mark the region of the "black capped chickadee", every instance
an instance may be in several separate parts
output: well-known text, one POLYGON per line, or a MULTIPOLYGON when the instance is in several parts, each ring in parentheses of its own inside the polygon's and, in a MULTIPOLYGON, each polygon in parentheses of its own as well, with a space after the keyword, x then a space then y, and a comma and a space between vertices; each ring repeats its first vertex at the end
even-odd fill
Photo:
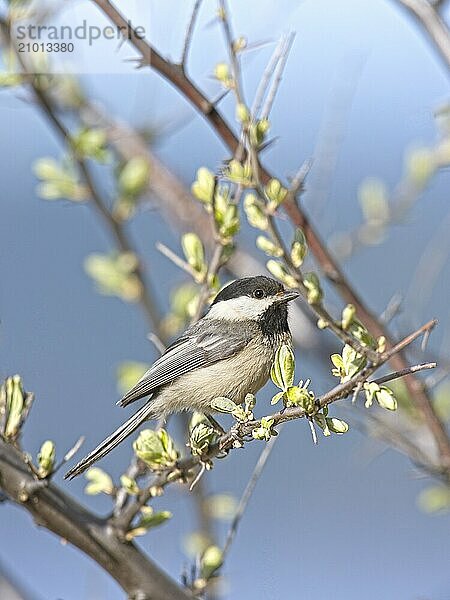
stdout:
POLYGON ((147 403, 66 474, 64 478, 72 478, 80 474, 96 461, 103 457, 139 427, 145 420, 165 417, 171 413, 188 410, 197 411, 207 414, 215 411, 211 407, 212 400, 223 395, 238 404, 243 402, 247 393, 255 393, 267 382, 276 351, 281 344, 291 344, 291 336, 288 325, 287 303, 299 296, 298 292, 285 290, 282 284, 266 276, 256 276, 237 280, 223 288, 218 294, 204 317, 187 329, 150 368, 129 392, 117 404, 124 406, 149 395, 147 403))

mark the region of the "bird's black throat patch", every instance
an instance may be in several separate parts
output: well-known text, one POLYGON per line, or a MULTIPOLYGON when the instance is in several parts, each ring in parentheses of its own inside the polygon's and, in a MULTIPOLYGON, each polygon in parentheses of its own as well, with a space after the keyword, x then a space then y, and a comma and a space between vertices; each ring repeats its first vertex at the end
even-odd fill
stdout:
POLYGON ((257 322, 264 336, 272 337, 277 337, 281 334, 289 333, 288 318, 288 311, 287 304, 283 303, 284 304, 275 303, 266 310, 258 320, 257 322))

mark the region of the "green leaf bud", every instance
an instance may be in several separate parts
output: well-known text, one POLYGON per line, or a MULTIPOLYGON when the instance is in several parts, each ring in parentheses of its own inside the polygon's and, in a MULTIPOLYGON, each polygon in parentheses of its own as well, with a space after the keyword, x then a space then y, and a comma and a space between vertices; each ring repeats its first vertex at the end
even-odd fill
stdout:
POLYGON ((279 180, 272 178, 268 183, 265 188, 265 192, 267 197, 271 204, 271 210, 275 209, 282 203, 285 198, 287 194, 287 189, 282 186, 279 180))
POLYGON ((187 233, 182 236, 181 241, 184 254, 188 263, 197 274, 204 275, 206 272, 207 267, 206 267, 204 250, 203 245, 198 235, 194 233, 187 233))
POLYGON ((206 580, 210 579, 213 574, 222 566, 223 562, 223 552, 218 546, 212 545, 206 549, 201 558, 200 565, 200 574, 202 578, 206 580))
POLYGON ((393 411, 397 410, 397 402, 393 394, 392 390, 385 386, 381 386, 379 391, 375 393, 376 400, 380 407, 388 410, 393 411))
POLYGON ((240 184, 244 186, 252 186, 252 172, 250 162, 248 160, 244 163, 242 163, 236 159, 232 159, 228 164, 226 171, 226 177, 231 181, 240 184))
POLYGON ((106 148, 107 138, 105 130, 98 128, 87 129, 85 128, 76 133, 71 140, 71 145, 78 156, 82 158, 91 158, 103 163, 107 161, 110 157, 110 154, 106 148))
POLYGON ((236 120, 245 125, 246 124, 250 121, 250 114, 249 110, 246 105, 242 103, 238 103, 236 107, 236 120))
POLYGON ((215 184, 215 179, 213 173, 205 167, 200 167, 197 172, 197 177, 196 181, 192 185, 191 190, 194 196, 203 203, 208 205, 212 203, 213 196, 215 184))
POLYGON ((268 220, 266 215, 264 211, 264 206, 262 202, 253 194, 250 193, 246 195, 244 202, 244 210, 246 214, 248 221, 250 225, 258 229, 263 230, 267 230, 268 226, 268 220))
POLYGON ((447 512, 450 508, 450 489, 442 485, 429 487, 422 491, 419 496, 418 503, 421 509, 428 513, 447 512))
POLYGON ((340 435, 345 433, 347 432, 349 428, 348 424, 344 421, 340 419, 333 417, 329 418, 326 418, 326 422, 328 426, 328 429, 333 432, 340 435))
POLYGON ((271 259, 266 263, 266 267, 271 274, 278 279, 285 285, 290 288, 294 288, 298 287, 296 279, 291 275, 286 267, 281 262, 271 259))
POLYGON ((240 52, 246 48, 247 46, 247 40, 245 37, 241 36, 234 40, 233 45, 233 51, 236 53, 240 52))
POLYGON ((274 243, 265 236, 259 235, 256 240, 256 244, 258 248, 270 256, 279 257, 283 256, 283 251, 278 245, 274 243))
POLYGON ((311 272, 304 275, 303 283, 307 290, 307 300, 309 304, 316 304, 320 303, 323 297, 323 294, 318 277, 315 273, 311 272))
POLYGON ((120 477, 120 482, 122 487, 124 488, 127 493, 127 494, 135 496, 139 493, 139 488, 135 480, 124 474, 120 477))
POLYGON ((255 148, 259 148, 264 141, 267 134, 270 128, 270 122, 266 119, 262 119, 252 123, 250 127, 250 141, 251 145, 255 148))
POLYGON ((362 182, 358 191, 358 196, 365 221, 370 225, 375 226, 385 225, 389 219, 390 215, 388 196, 388 192, 383 182, 374 178, 369 178, 362 182))
POLYGON ((52 441, 48 440, 43 443, 37 456, 39 477, 44 478, 51 474, 54 466, 55 458, 55 445, 52 441))
POLYGON ((308 250, 306 239, 304 233, 302 229, 297 228, 295 233, 294 240, 291 247, 291 258, 292 262, 296 268, 301 266, 307 253, 307 248, 308 250))
POLYGON ((421 188, 425 186, 436 170, 436 163, 432 149, 426 148, 421 148, 411 151, 406 158, 406 168, 408 177, 417 187, 421 188))
POLYGON ((19 432, 22 421, 22 417, 25 406, 25 396, 20 375, 16 375, 7 378, 2 386, 2 395, 4 399, 3 403, 6 409, 5 426, 4 434, 7 439, 15 439, 19 432))
POLYGON ((85 493, 89 495, 96 495, 102 493, 108 494, 112 494, 114 490, 114 486, 111 477, 105 472, 101 469, 97 467, 92 467, 86 472, 85 476, 89 483, 85 486, 85 493))
POLYGON ((122 194, 129 196, 136 197, 142 194, 148 186, 150 178, 150 167, 147 159, 142 156, 137 156, 130 159, 123 167, 120 172, 118 179, 119 188, 122 194))
POLYGON ((342 330, 347 331, 352 323, 355 315, 356 313, 356 309, 354 305, 352 304, 347 304, 347 306, 343 309, 342 314, 342 330))
POLYGON ((228 84, 230 77, 230 73, 229 66, 225 63, 219 63, 215 65, 214 74, 217 80, 224 84, 228 84))

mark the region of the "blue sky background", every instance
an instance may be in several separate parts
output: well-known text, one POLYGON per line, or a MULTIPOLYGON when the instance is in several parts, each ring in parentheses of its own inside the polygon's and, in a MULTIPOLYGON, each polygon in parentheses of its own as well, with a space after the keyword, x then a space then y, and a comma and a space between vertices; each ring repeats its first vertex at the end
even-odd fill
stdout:
MULTIPOLYGON (((324 439, 313 448, 306 423, 298 422, 285 427, 246 514, 226 564, 227 596, 230 600, 291 598, 353 600, 447 600, 450 596, 449 517, 423 515, 416 506, 417 495, 424 486, 407 459, 374 443, 354 430, 346 436, 324 439)), ((52 438, 61 454, 83 433, 87 450, 128 415, 116 406, 115 368, 124 360, 153 361, 155 352, 146 339, 146 326, 137 308, 97 295, 81 264, 88 253, 107 251, 111 242, 87 206, 39 200, 30 166, 38 156, 59 156, 61 148, 43 117, 17 90, 0 92, 0 170, 3 211, 0 227, 1 319, 0 376, 20 372, 27 388, 38 396, 25 431, 25 446, 34 455, 44 439, 52 438)), ((333 104, 339 86, 347 79, 354 88, 332 184, 324 205, 317 206, 314 169, 304 201, 325 240, 337 231, 352 229, 360 220, 356 189, 367 176, 381 177, 391 189, 401 177, 405 149, 433 143, 437 136, 433 113, 448 97, 448 81, 443 67, 414 22, 391 1, 319 0, 230 3, 236 32, 255 40, 277 39, 281 33, 293 30, 297 34, 271 119, 272 133, 281 139, 266 155, 266 165, 282 176, 293 174, 303 160, 313 155, 324 114, 333 104)), ((82 82, 109 111, 138 126, 155 126, 174 130, 158 142, 157 153, 189 186, 201 164, 214 170, 228 154, 214 134, 177 93, 153 73, 133 72, 119 75, 85 75, 82 82)), ((0 562, 26 586, 35 600, 116 600, 124 597, 120 590, 91 560, 34 525, 27 513, 8 505, 0 506, 0 562)), ((395 292, 406 293, 421 254, 448 212, 448 171, 436 176, 405 224, 394 228, 383 246, 363 249, 346 264, 346 271, 374 311, 381 312, 395 292)), ((191 527, 191 505, 187 496, 174 489, 159 504, 175 513, 171 522, 147 536, 141 543, 158 563, 177 578, 185 561, 181 540, 191 527)), ((129 225, 152 276, 159 281, 159 300, 165 309, 167 292, 184 277, 153 249, 159 239, 177 249, 177 237, 152 210, 129 225)), ((190 72, 203 89, 215 95, 218 86, 209 78, 215 64, 226 57, 221 32, 209 23, 214 8, 205 2, 192 46, 190 72)), ((149 37, 164 54, 178 57, 191 3, 171 0, 150 3, 149 37)), ((210 491, 241 494, 262 446, 257 442, 219 462, 207 477, 210 491)), ((447 266, 431 300, 417 313, 405 311, 399 330, 438 316, 442 326, 432 339, 432 348, 440 352, 448 322, 448 295, 450 271, 447 266)), ((249 54, 243 63, 247 95, 250 100, 273 47, 249 54)), ((304 351, 298 355, 298 376, 312 376, 315 391, 324 391, 334 382, 304 351)), ((131 440, 108 457, 101 465, 118 475, 130 458, 131 440)), ((109 507, 107 499, 84 497, 82 479, 66 484, 57 479, 66 489, 101 512, 109 507)), ((139 22, 140 3, 123 1, 117 3, 139 22)), ((85 1, 76 7, 100 22, 102 17, 85 1)), ((259 411, 265 411, 272 389, 260 394, 259 411)), ((221 105, 232 118, 231 98, 221 105)), ((243 243, 251 247, 250 235, 244 230, 243 243)))

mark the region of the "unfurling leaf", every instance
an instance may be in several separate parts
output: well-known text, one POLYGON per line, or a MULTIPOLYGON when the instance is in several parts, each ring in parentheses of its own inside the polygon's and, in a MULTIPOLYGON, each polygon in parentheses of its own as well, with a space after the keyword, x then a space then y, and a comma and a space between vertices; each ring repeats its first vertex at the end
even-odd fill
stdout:
POLYGON ((315 393, 307 389, 311 381, 309 379, 304 383, 302 379, 297 386, 293 386, 288 389, 285 394, 285 407, 296 406, 300 406, 305 412, 309 416, 313 415, 318 411, 315 402, 315 393))
POLYGON ((365 407, 368 408, 372 405, 374 398, 380 407, 388 410, 395 411, 397 408, 397 402, 391 389, 385 386, 380 386, 375 382, 367 382, 363 385, 366 399, 365 402, 365 407))
POLYGON ((139 488, 135 480, 124 474, 120 477, 120 481, 121 485, 129 495, 137 495, 139 492, 139 488))
POLYGON ((89 495, 96 495, 102 493, 108 494, 112 494, 114 487, 111 477, 107 473, 101 469, 97 467, 92 467, 86 472, 85 476, 89 483, 85 486, 85 493, 89 495))
POLYGON ((189 445, 193 455, 201 456, 207 453, 210 447, 217 439, 217 433, 205 415, 201 413, 195 412, 190 422, 189 429, 189 445))
POLYGON ((270 376, 274 384, 282 390, 285 391, 292 386, 294 377, 295 367, 295 359, 291 348, 285 344, 284 344, 278 348, 271 370, 270 376))
POLYGON ((205 167, 200 167, 197 172, 197 177, 196 181, 192 185, 191 190, 194 196, 203 203, 209 206, 212 202, 215 184, 215 181, 213 173, 205 167))
POLYGON ((230 399, 226 397, 218 397, 213 399, 211 403, 211 407, 218 412, 231 414, 236 409, 238 405, 230 399))
POLYGON ((248 221, 252 227, 265 231, 268 227, 268 219, 265 213, 263 203, 257 198, 255 194, 249 193, 245 196, 244 205, 244 210, 246 214, 248 221))
POLYGON ((133 445, 136 455, 152 469, 156 470, 173 467, 179 455, 171 438, 163 428, 157 431, 149 429, 142 430, 133 445))
POLYGON ((323 294, 318 277, 315 273, 311 272, 304 275, 303 283, 307 290, 307 300, 309 304, 317 304, 322 300, 323 294))
POLYGON ((342 383, 343 383, 349 380, 361 370, 366 364, 366 357, 358 353, 350 346, 346 344, 343 349, 342 356, 338 354, 333 354, 331 357, 332 362, 336 368, 332 369, 332 374, 337 377, 340 377, 342 383))
POLYGON ((280 399, 282 399, 285 394, 286 393, 282 391, 277 393, 272 397, 271 401, 271 405, 274 405, 278 403, 280 399))
POLYGON ((344 421, 340 419, 333 417, 327 417, 326 420, 329 430, 337 434, 343 434, 347 432, 349 428, 348 424, 344 421))
POLYGON ((66 160, 59 162, 52 158, 44 157, 36 161, 32 167, 36 175, 41 181, 37 188, 37 194, 42 198, 47 200, 66 199, 73 201, 83 201, 88 199, 88 193, 85 187, 79 182, 78 175, 71 160, 66 160))
POLYGON ((141 509, 142 515, 135 527, 126 533, 125 539, 130 542, 133 538, 144 535, 151 529, 164 523, 172 517, 172 513, 168 511, 161 511, 155 513, 151 507, 145 506, 141 509))
POLYGON ((252 431, 252 435, 254 439, 269 441, 271 437, 277 435, 277 431, 272 429, 274 423, 274 419, 271 419, 267 417, 263 417, 260 422, 260 426, 256 428, 252 431))
POLYGON ((379 391, 375 394, 377 402, 378 402, 379 406, 385 409, 393 411, 397 410, 397 402, 393 394, 392 390, 384 386, 381 386, 379 391))
POLYGON ((251 165, 249 160, 247 160, 243 163, 233 158, 228 164, 224 174, 230 181, 249 187, 252 183, 252 174, 251 165))
POLYGON ((185 233, 181 239, 182 247, 187 261, 200 280, 203 278, 207 270, 203 245, 198 235, 194 233, 185 233))

